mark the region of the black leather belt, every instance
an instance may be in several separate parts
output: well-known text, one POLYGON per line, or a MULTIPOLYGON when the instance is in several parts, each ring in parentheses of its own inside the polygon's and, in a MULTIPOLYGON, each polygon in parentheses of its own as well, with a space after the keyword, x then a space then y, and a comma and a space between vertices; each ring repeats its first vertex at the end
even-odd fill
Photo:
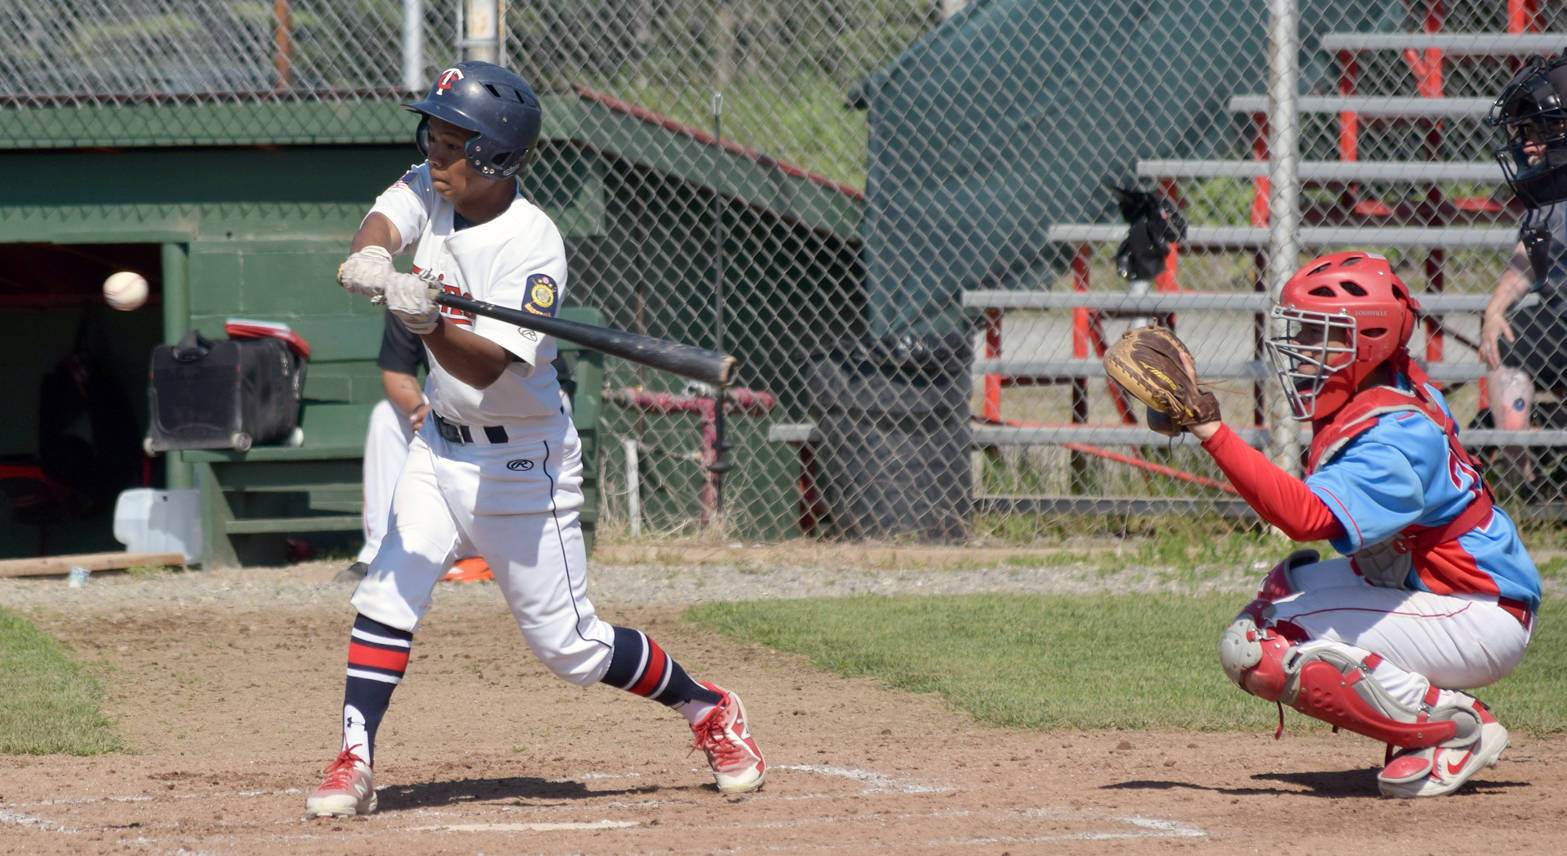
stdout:
MULTIPOLYGON (((438 432, 442 438, 449 442, 472 444, 476 440, 469 425, 451 422, 443 418, 437 413, 431 411, 438 432)), ((508 436, 504 428, 497 426, 486 426, 481 429, 486 440, 491 444, 503 444, 508 442, 508 436)))

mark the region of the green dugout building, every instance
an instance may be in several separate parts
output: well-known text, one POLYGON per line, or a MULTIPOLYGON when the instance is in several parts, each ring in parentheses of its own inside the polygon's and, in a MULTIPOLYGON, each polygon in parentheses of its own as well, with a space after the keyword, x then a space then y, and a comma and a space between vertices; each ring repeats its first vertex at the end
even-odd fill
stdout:
MULTIPOLYGON (((231 316, 287 323, 312 347, 305 389, 306 446, 328 444, 342 456, 363 442, 363 415, 383 394, 375 362, 382 311, 336 287, 333 274, 372 199, 419 157, 411 139, 415 122, 395 92, 349 102, 279 101, 262 94, 225 103, 185 103, 172 99, 91 107, 29 103, 0 104, 0 163, 15 179, 0 196, 0 247, 8 274, 0 278, 0 300, 10 324, 0 347, 13 405, 0 437, 0 558, 121 550, 111 531, 113 499, 125 486, 190 487, 199 468, 177 452, 149 458, 140 451, 147 424, 147 368, 152 349, 193 329, 217 338, 231 316), (151 300, 136 312, 114 312, 100 298, 101 281, 120 268, 143 272, 152 284, 151 300)), ((767 262, 725 272, 738 318, 764 314, 764 325, 798 323, 793 308, 825 302, 811 290, 857 277, 859 194, 651 116, 587 90, 545 97, 541 148, 524 179, 524 188, 561 226, 572 262, 566 304, 595 310, 601 323, 710 346, 715 333, 688 304, 704 305, 712 265, 715 210, 721 212, 725 245, 732 258, 767 248, 767 262), (782 284, 792 292, 784 301, 764 295, 782 284)), ((331 478, 302 472, 299 495, 285 498, 287 483, 252 487, 270 494, 246 499, 263 521, 214 520, 232 530, 209 560, 278 561, 290 535, 305 537, 315 523, 281 524, 277 518, 324 514, 340 538, 357 539, 356 460, 336 460, 331 478)), ((742 384, 764 390, 787 384, 778 338, 737 322, 724 347, 746 359, 742 384)), ((585 376, 592 387, 669 384, 628 364, 596 360, 585 376)), ((793 491, 793 473, 775 464, 756 488, 782 495, 793 491)), ((764 445, 765 427, 735 434, 735 443, 764 445)), ((692 505, 695 496, 670 496, 667 504, 692 505)), ((601 421, 579 409, 578 423, 601 421)))

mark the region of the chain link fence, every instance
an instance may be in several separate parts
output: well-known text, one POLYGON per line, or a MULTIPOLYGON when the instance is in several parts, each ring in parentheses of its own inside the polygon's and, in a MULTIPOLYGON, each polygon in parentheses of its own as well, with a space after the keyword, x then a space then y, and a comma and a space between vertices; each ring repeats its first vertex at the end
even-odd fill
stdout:
MULTIPOLYGON (((1275 384, 1258 346, 1269 288, 1270 224, 1290 215, 1300 253, 1355 247, 1382 252, 1433 312, 1412 346, 1441 381, 1510 511, 1557 520, 1567 489, 1563 392, 1538 383, 1530 426, 1506 422, 1478 356, 1481 310, 1511 257, 1521 215, 1491 157, 1485 109, 1523 57, 1567 48, 1567 6, 1530 0, 1304 0, 1263 4, 1250 0, 832 0, 783 4, 685 0, 484 2, 427 0, 62 0, 49 4, 0 2, 0 21, 13 36, 0 52, 0 102, 11 109, 78 107, 77 133, 91 145, 93 111, 151 104, 397 103, 458 58, 493 55, 545 94, 547 147, 525 180, 530 189, 582 188, 584 170, 603 188, 598 232, 573 240, 570 300, 603 309, 608 324, 736 352, 745 362, 720 417, 711 391, 610 359, 601 429, 602 527, 677 533, 713 526, 747 541, 795 536, 1047 539, 1089 516, 1248 514, 1200 448, 1151 436, 1097 368, 1099 351, 1128 325, 1156 318, 1175 324, 1218 389, 1227 419, 1276 453, 1289 433, 1269 402, 1275 384), (1135 207, 1162 201, 1185 223, 1184 237, 1159 266, 1116 264, 1135 207), (1269 7, 1296 7, 1294 113, 1269 115, 1269 7), (1268 149, 1282 124, 1292 129, 1296 180, 1281 195, 1268 149)), ((155 137, 165 144, 212 137, 213 114, 170 112, 155 137)), ((270 127, 277 138, 340 139, 353 128, 270 127)), ((6 123, 0 141, 26 148, 28 123, 6 123)))

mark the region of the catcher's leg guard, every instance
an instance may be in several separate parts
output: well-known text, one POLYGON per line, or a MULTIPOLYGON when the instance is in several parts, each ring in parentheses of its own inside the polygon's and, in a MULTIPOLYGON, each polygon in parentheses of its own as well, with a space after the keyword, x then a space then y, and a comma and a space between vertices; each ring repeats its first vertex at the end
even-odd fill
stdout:
POLYGON ((1267 626, 1272 615, 1271 608, 1274 602, 1301 591, 1293 572, 1300 566, 1314 564, 1320 561, 1320 553, 1311 549, 1301 549, 1293 552, 1274 566, 1265 577, 1253 601, 1243 608, 1238 617, 1249 617, 1257 627, 1267 626))
POLYGON ((1294 581, 1293 573, 1294 569, 1303 565, 1314 564, 1320 561, 1320 553, 1313 549, 1301 549, 1293 552, 1273 567, 1264 579, 1257 596, 1259 599, 1277 600, 1301 590, 1294 581))
POLYGON ((1259 628, 1251 617, 1243 613, 1225 629, 1220 641, 1220 661, 1227 675, 1245 690, 1264 699, 1288 705, 1302 713, 1341 728, 1403 748, 1436 746, 1461 747, 1474 743, 1480 736, 1482 719, 1468 696, 1454 692, 1450 701, 1438 705, 1440 690, 1429 687, 1420 705, 1413 709, 1396 700, 1369 674, 1381 660, 1373 654, 1360 661, 1332 648, 1316 646, 1304 650, 1269 628, 1259 628))

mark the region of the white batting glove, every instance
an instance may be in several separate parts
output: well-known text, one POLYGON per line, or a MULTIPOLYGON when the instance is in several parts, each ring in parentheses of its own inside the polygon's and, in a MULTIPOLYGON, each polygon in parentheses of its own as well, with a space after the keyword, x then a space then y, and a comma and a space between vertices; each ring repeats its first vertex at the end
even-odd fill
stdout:
POLYGON ((350 255, 339 267, 337 277, 339 283, 349 292, 374 297, 382 293, 389 277, 396 273, 390 251, 380 245, 369 245, 350 255))
POLYGON ((428 285, 423 279, 411 274, 393 273, 388 278, 382 295, 387 309, 396 314, 398 318, 409 331, 419 335, 430 333, 439 325, 440 311, 430 294, 428 285))

